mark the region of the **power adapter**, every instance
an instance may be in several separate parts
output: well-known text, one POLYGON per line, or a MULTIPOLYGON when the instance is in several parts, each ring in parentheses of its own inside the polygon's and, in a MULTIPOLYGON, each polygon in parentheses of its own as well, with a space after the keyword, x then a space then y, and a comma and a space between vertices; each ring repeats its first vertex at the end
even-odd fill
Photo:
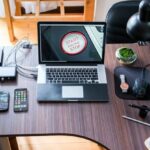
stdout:
POLYGON ((10 67, 0 67, 0 81, 12 80, 16 79, 16 67, 14 66, 10 67))

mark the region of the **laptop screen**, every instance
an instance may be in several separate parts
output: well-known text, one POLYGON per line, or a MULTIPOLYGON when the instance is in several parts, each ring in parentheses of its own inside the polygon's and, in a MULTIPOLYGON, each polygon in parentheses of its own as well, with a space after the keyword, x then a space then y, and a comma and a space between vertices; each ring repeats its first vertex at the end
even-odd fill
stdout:
POLYGON ((72 22, 73 23, 65 22, 64 23, 58 22, 39 22, 38 25, 38 29, 39 51, 39 61, 40 63, 61 62, 96 62, 103 63, 104 59, 104 58, 105 34, 106 26, 104 22, 90 22, 92 23, 86 22, 76 22, 78 23, 72 22))

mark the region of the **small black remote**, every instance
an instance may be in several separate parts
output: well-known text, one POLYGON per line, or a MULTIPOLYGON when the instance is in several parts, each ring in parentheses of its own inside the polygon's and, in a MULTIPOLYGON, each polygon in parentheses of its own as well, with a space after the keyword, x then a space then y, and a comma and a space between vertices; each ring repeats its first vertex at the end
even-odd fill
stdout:
POLYGON ((0 91, 0 112, 5 111, 7 111, 9 107, 9 93, 4 91, 0 91))
POLYGON ((19 89, 15 89, 14 92, 14 111, 17 112, 24 112, 28 111, 28 98, 27 89, 25 88, 21 88, 19 89))

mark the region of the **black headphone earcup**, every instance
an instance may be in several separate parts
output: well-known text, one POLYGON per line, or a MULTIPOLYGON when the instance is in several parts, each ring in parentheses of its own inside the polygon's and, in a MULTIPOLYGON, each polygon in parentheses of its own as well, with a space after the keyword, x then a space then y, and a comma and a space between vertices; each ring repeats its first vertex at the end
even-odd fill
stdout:
POLYGON ((132 89, 133 93, 137 98, 141 98, 145 97, 148 85, 148 83, 143 79, 139 78, 138 77, 135 81, 132 89))

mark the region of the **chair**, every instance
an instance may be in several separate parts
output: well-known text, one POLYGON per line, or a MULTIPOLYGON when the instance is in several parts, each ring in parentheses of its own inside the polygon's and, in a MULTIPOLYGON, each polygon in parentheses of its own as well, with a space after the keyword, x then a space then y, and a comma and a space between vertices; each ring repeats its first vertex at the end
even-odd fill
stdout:
POLYGON ((133 1, 122 1, 114 4, 109 10, 106 17, 107 28, 106 37, 106 43, 132 43, 137 42, 128 36, 126 30, 126 25, 128 20, 134 13, 138 12, 138 8, 139 6, 140 0, 135 1, 135 0, 133 1))

